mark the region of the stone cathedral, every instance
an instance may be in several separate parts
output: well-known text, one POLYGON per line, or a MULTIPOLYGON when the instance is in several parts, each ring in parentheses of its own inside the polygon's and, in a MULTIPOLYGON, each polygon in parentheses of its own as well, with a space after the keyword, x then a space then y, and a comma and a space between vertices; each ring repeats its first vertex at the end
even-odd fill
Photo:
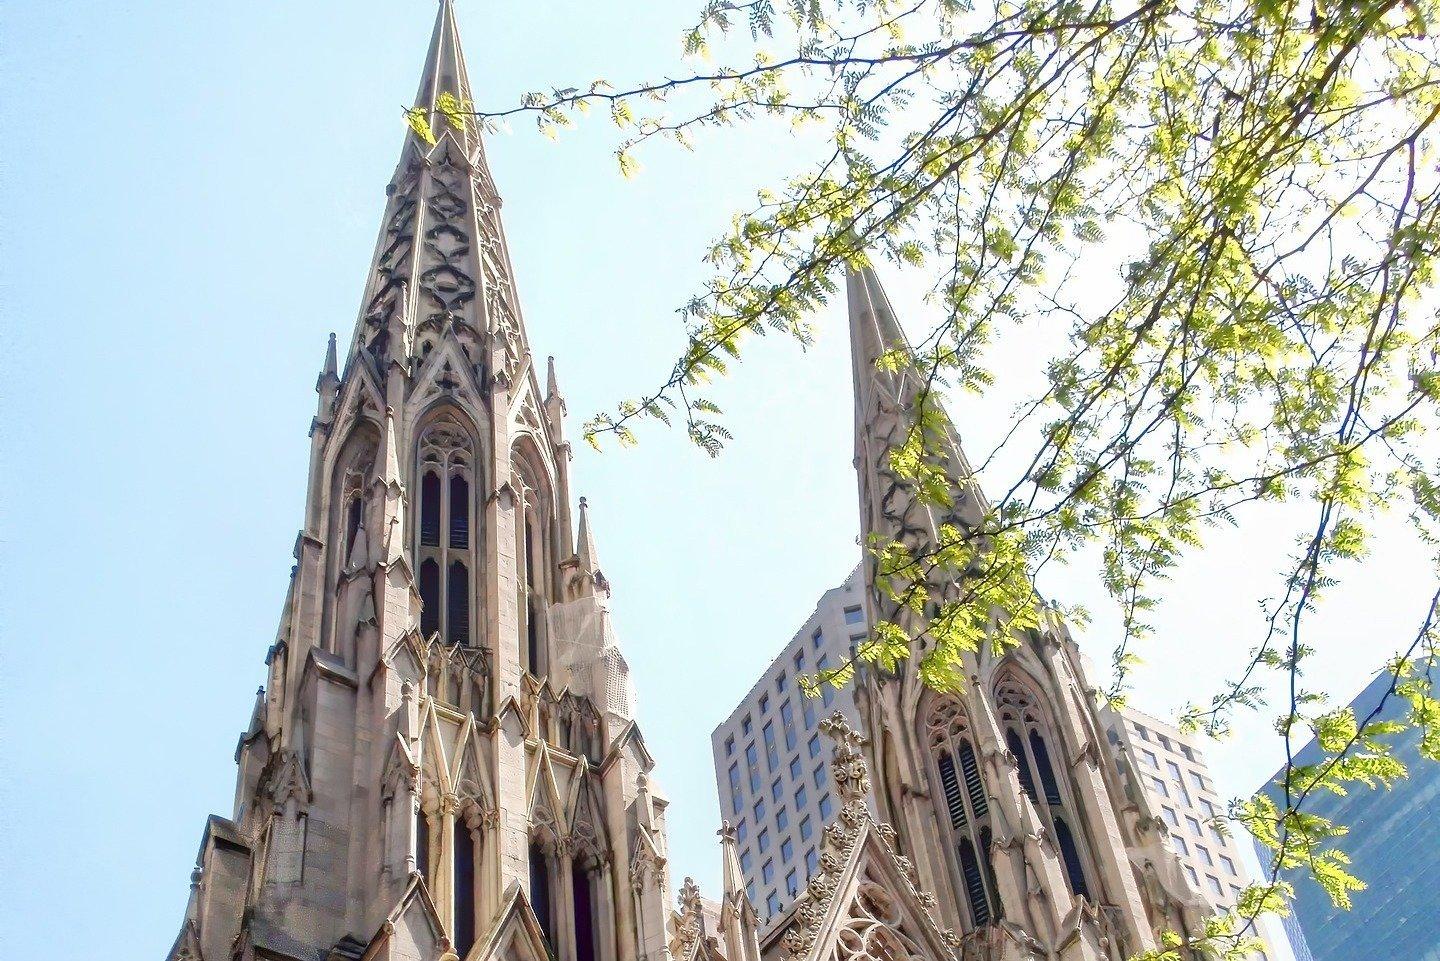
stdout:
MULTIPOLYGON (((843 804, 825 831, 821 863, 790 911, 763 932, 746 894, 732 831, 719 832, 724 889, 717 905, 686 880, 670 908, 665 801, 635 717, 627 665, 609 625, 608 594, 583 498, 572 513, 563 399, 550 363, 541 382, 527 339, 493 185, 478 128, 451 126, 436 109, 442 94, 472 99, 450 0, 442 0, 415 104, 430 112, 435 144, 409 131, 392 181, 358 320, 342 365, 332 338, 318 382, 304 519, 277 637, 265 657, 269 675, 236 750, 237 782, 232 816, 208 818, 172 961, 1109 961, 1155 946, 1159 930, 1194 931, 1205 909, 1162 844, 1166 830, 1105 742, 1074 642, 1058 624, 999 660, 977 657, 963 697, 924 691, 910 665, 895 675, 863 674, 861 700, 871 739, 832 718, 834 780, 843 804)), ((955 519, 910 499, 889 471, 889 453, 920 388, 912 374, 879 372, 874 361, 904 338, 873 273, 849 277, 862 527, 922 547, 944 520, 973 521, 983 495, 971 485, 957 490, 955 519)), ((889 608, 868 574, 869 617, 905 618, 889 608)), ((954 477, 970 475, 955 438, 943 454, 954 477)))

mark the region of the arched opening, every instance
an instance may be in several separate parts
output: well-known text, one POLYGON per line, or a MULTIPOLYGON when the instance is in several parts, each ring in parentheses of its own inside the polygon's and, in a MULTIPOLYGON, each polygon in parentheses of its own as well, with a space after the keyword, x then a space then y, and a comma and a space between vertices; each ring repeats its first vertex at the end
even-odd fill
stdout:
POLYGON ((365 520, 366 498, 379 441, 379 431, 372 421, 362 418, 356 422, 330 468, 331 476, 327 513, 323 521, 326 534, 326 576, 328 586, 322 612, 321 636, 326 649, 339 655, 347 662, 353 663, 356 624, 353 618, 360 611, 356 596, 363 591, 363 585, 350 586, 344 574, 353 560, 362 565, 368 562, 368 557, 354 555, 365 520))
POLYGON ((949 852, 958 892, 965 905, 972 928, 991 924, 1001 913, 991 856, 991 832, 989 805, 967 718, 958 700, 949 696, 937 696, 931 703, 925 728, 935 775, 941 788, 934 800, 942 823, 947 825, 951 844, 949 852))
POLYGON ((473 580, 476 570, 473 492, 475 483, 473 472, 475 444, 471 430, 462 424, 457 414, 446 411, 432 418, 419 433, 417 474, 421 477, 417 554, 421 575, 421 593, 427 615, 422 615, 422 628, 428 636, 437 631, 450 644, 467 645, 472 644, 472 604, 476 594, 473 580), (433 563, 433 593, 427 593, 426 565, 433 563))
POLYGON ((1049 747, 1054 741, 1053 729, 1043 704, 1030 684, 1021 679, 1019 671, 1011 668, 1003 673, 995 688, 995 702, 998 719, 1005 726, 1007 746, 1015 757, 1018 777, 1026 794, 1034 804, 1038 814, 1047 823, 1057 848, 1072 894, 1089 898, 1085 875, 1084 838, 1077 837, 1071 825, 1078 823, 1068 784, 1055 769, 1049 747))

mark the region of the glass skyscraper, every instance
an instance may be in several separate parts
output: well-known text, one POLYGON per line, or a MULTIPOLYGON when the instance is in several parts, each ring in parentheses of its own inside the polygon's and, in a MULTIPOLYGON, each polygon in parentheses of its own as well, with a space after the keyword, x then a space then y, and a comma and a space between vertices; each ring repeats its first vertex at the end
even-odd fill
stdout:
MULTIPOLYGON (((1322 889, 1306 877, 1291 878, 1296 890, 1293 918, 1304 932, 1302 941, 1316 961, 1373 961, 1377 955, 1408 961, 1440 961, 1440 764, 1419 756, 1420 731, 1411 728, 1395 739, 1396 754, 1409 769, 1409 777, 1396 783, 1391 789, 1355 787, 1344 798, 1322 791, 1307 799, 1307 810, 1349 827, 1352 832, 1337 842, 1352 859, 1351 871, 1369 886, 1352 894, 1353 908, 1348 911, 1335 907, 1322 889)), ((1386 696, 1392 677, 1384 670, 1350 703, 1358 721, 1363 721, 1386 696)), ((1399 720, 1407 716, 1409 705, 1402 697, 1390 696, 1375 719, 1399 720)), ((1313 741, 1296 755, 1296 764, 1314 764, 1324 755, 1313 741)), ((1261 790, 1277 800, 1284 794, 1275 782, 1281 771, 1261 790)), ((1262 864, 1269 865, 1269 851, 1260 851, 1262 864)))

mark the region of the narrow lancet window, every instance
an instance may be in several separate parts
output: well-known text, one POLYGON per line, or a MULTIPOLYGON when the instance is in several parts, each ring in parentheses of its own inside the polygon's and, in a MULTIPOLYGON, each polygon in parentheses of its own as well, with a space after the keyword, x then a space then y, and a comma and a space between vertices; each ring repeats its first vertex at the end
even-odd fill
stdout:
POLYGON ((415 820, 415 870, 428 881, 429 875, 429 837, 428 820, 422 809, 417 809, 415 820))
POLYGON ((977 926, 988 924, 991 919, 990 910, 981 868, 973 844, 968 836, 960 841, 959 854, 964 884, 972 916, 977 926))
POLYGON ((450 478, 449 512, 450 516, 449 531, 449 547, 459 549, 469 548, 469 483, 463 475, 456 474, 450 478))
POLYGON ((471 495, 474 484, 474 444, 471 433, 451 414, 443 414, 423 429, 420 435, 417 472, 420 477, 419 526, 416 560, 421 574, 421 592, 426 606, 421 625, 427 637, 437 631, 448 643, 466 645, 472 642, 471 606, 476 595, 472 580, 477 567, 473 549, 477 535, 471 495))
POLYGON ((448 608, 447 613, 448 640, 452 643, 460 645, 468 645, 470 640, 469 583, 469 574, 464 564, 457 560, 451 563, 448 574, 447 595, 448 608))
POLYGON ((455 901, 454 905, 456 952, 463 958, 474 944, 476 909, 474 841, 462 818, 457 818, 455 829, 454 854, 454 873, 455 901))
POLYGON ((592 878, 590 873, 583 870, 577 865, 573 872, 573 884, 574 924, 576 943, 576 961, 596 961, 594 918, 592 899, 592 878))
POLYGON ((441 486, 439 477, 433 472, 426 472, 422 480, 421 489, 421 509, 420 513, 421 543, 422 547, 438 547, 440 542, 439 538, 441 525, 441 486))
POLYGON ((531 904, 546 940, 553 954, 554 942, 550 890, 549 869, 546 854, 541 844, 533 841, 529 849, 529 864, 531 904))
POLYGON ((1020 735, 1012 729, 1008 729, 1005 734, 1006 743, 1009 750, 1016 760, 1020 784, 1026 795, 1033 801, 1037 801, 1037 797, 1033 775, 1029 765, 1020 735))
POLYGON ((1060 851, 1068 883, 1073 894, 1083 897, 1089 897, 1077 845, 1068 825, 1063 818, 1056 818, 1054 823, 1057 844, 1060 851))
POLYGON ((421 632, 427 639, 440 630, 440 576, 439 565, 432 557, 421 562, 419 576, 419 589, 422 601, 421 622, 421 632))
POLYGON ((1046 743, 1038 731, 1031 730, 1029 738, 1035 761, 1048 804, 1057 806, 1062 803, 1059 787, 1052 767, 1046 743))
POLYGON ((363 503, 359 496, 355 496, 350 500, 347 511, 346 527, 345 550, 348 560, 348 554, 354 550, 355 545, 361 523, 363 503))
POLYGON ((959 748, 960 761, 972 807, 977 817, 984 818, 988 813, 988 804, 973 745, 967 740, 962 742, 959 748))
POLYGON ((967 907, 971 928, 990 924, 999 916, 998 895, 991 861, 988 799, 972 740, 968 721, 958 700, 952 697, 937 698, 927 717, 927 738, 941 790, 934 795, 937 812, 949 825, 951 844, 949 855, 955 876, 955 888, 967 907))

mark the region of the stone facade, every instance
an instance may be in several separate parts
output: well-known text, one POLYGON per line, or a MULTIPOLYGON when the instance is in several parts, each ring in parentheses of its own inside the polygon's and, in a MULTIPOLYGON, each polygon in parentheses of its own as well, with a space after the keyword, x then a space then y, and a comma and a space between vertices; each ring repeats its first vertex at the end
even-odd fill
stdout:
MULTIPOLYGON (((415 104, 427 113, 436 142, 409 132, 391 184, 360 313, 343 365, 332 337, 319 378, 303 524, 265 683, 236 751, 237 785, 232 815, 208 819, 172 961, 756 961, 971 961, 1114 961, 1154 944, 1158 927, 1192 931, 1197 917, 1178 896, 1163 824, 1121 787, 1069 634, 1053 623, 1005 658, 978 657, 963 697, 924 691, 910 664, 894 677, 867 673, 857 693, 868 741, 838 713, 824 725, 835 742, 830 775, 839 810, 825 827, 817 867, 793 906, 762 941, 731 828, 720 831, 725 890, 710 908, 687 878, 677 911, 668 906, 667 806, 634 715, 628 667, 609 625, 607 584, 583 499, 572 515, 564 404, 551 364, 543 386, 528 344, 484 148, 474 123, 446 121, 440 104, 472 99, 450 0, 442 0, 415 104), (866 806, 874 770, 876 814, 866 806)), ((904 345, 877 280, 868 272, 850 278, 862 519, 867 534, 933 537, 937 521, 888 473, 889 451, 917 394, 911 375, 875 369, 882 347, 904 345)), ((865 568, 866 622, 893 617, 865 568)), ((945 453, 959 477, 969 477, 957 442, 945 453)))

